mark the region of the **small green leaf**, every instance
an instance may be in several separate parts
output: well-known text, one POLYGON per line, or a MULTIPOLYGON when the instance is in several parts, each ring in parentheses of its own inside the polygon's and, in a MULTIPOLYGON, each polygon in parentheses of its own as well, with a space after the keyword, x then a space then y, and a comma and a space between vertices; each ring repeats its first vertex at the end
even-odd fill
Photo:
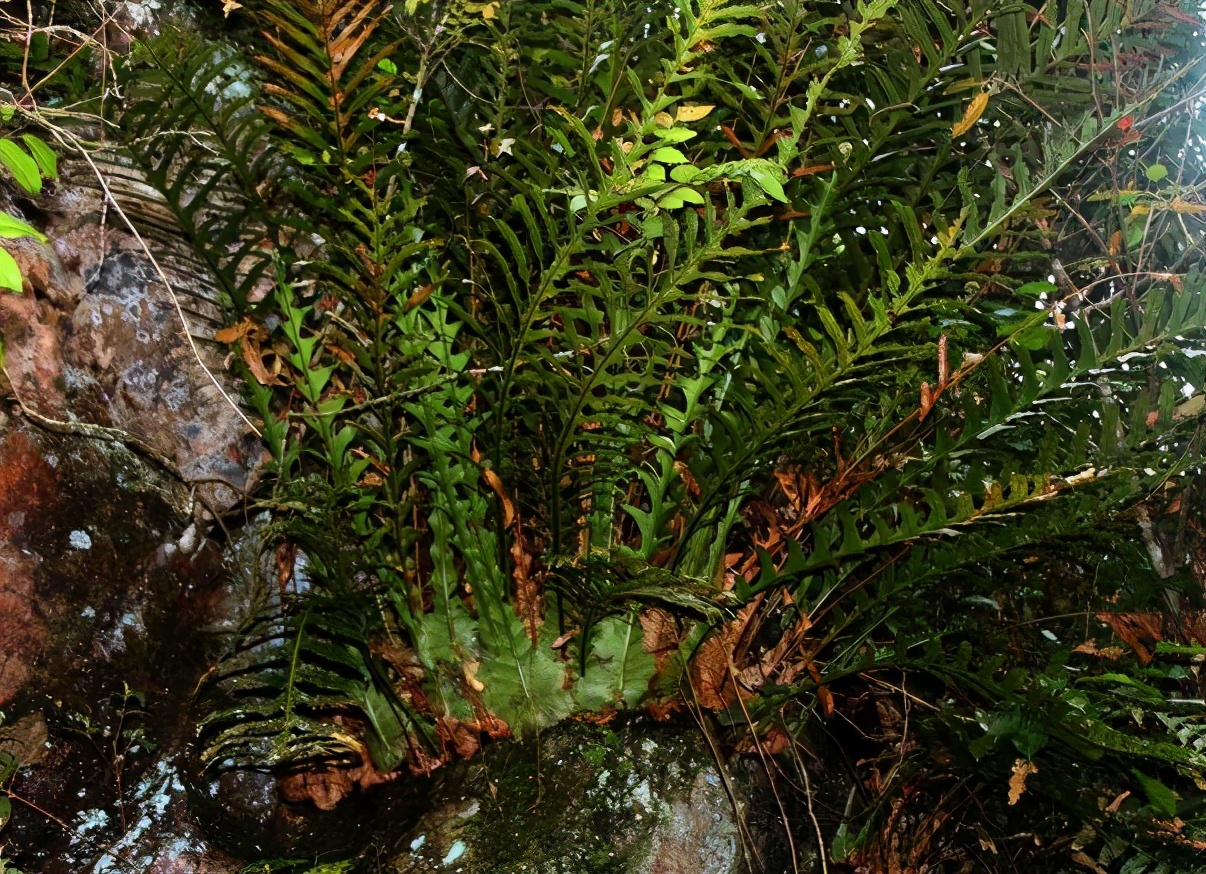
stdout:
POLYGON ((6 122, 10 121, 15 113, 15 106, 12 104, 0 104, 0 121, 6 122))
POLYGON ((398 69, 395 63, 386 57, 377 62, 377 68, 388 75, 397 75, 398 69))
POLYGON ((833 837, 830 848, 830 855, 835 862, 842 862, 852 853, 856 846, 858 835, 850 833, 846 823, 842 821, 833 837))
MULTIPOLYGON (((676 188, 657 199, 657 207, 664 209, 677 209, 682 207, 686 204, 704 204, 704 199, 699 192, 691 188, 683 186, 676 188)), ((627 507, 624 509, 632 509, 627 507)))
POLYGON ((1147 167, 1145 173, 1147 178, 1150 182, 1157 183, 1166 178, 1169 172, 1166 166, 1160 163, 1156 163, 1147 167))
POLYGON ((0 139, 0 161, 12 174, 16 182, 30 194, 36 195, 41 192, 42 184, 42 179, 35 160, 10 139, 0 139))
POLYGON ((750 176, 762 191, 772 198, 781 202, 788 202, 782 183, 773 169, 769 166, 761 165, 750 170, 750 176))
POLYGON ((1057 286, 1054 283, 1043 280, 1026 283, 1018 287, 1015 293, 1020 296, 1037 300, 1043 293, 1052 294, 1058 290, 1057 286))
POLYGON ((44 178, 54 180, 58 178, 57 165, 57 157, 52 149, 41 139, 31 134, 23 134, 22 140, 35 161, 41 174, 44 178))
POLYGON ((700 169, 690 164, 683 164, 672 167, 670 173, 670 178, 676 182, 685 183, 691 182, 694 178, 700 174, 700 169))
POLYGON ((0 795, 0 829, 3 829, 11 817, 11 802, 8 796, 4 795, 0 795))
POLYGON ((666 178, 666 170, 664 166, 660 164, 652 163, 647 166, 641 177, 641 182, 664 182, 666 178))
POLYGON ((14 239, 31 237, 41 242, 46 242, 48 238, 27 223, 6 213, 0 212, 0 239, 14 239))
POLYGON ((674 127, 666 129, 659 129, 652 132, 653 136, 665 143, 677 143, 684 142, 697 136, 697 132, 681 127, 674 127))
POLYGON ((670 146, 665 146, 654 150, 651 157, 653 161, 668 164, 684 164, 689 162, 687 157, 679 150, 670 146))
POLYGON ((17 293, 22 293, 22 276, 19 268, 14 258, 8 251, 0 247, 0 288, 7 289, 17 293))

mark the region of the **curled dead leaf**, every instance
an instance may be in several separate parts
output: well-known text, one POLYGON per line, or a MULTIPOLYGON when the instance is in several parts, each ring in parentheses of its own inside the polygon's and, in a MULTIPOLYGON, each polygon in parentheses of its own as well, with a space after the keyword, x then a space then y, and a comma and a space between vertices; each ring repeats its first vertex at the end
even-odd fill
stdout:
POLYGON ((462 663, 462 672, 467 685, 475 692, 480 693, 485 690, 485 685, 477 678, 477 674, 480 664, 477 660, 468 659, 462 663))
POLYGON ((216 331, 214 335, 214 340, 220 343, 228 344, 232 344, 254 332, 257 327, 253 321, 249 318, 245 318, 238 323, 216 331))
POLYGON ((934 405, 934 395, 928 382, 923 381, 920 386, 920 407, 919 420, 924 420, 934 405))
POLYGON ((491 489, 497 496, 503 509, 504 519, 504 527, 510 528, 515 518, 515 508, 513 502, 506 493, 501 479, 497 473, 491 469, 484 469, 483 477, 491 489))
POLYGON ((419 289, 407 299, 404 305, 404 310, 408 311, 420 305, 430 297, 435 287, 432 283, 427 283, 419 289))
POLYGON ((1082 851, 1076 851, 1071 854, 1071 859, 1077 864, 1094 872, 1094 874, 1109 874, 1106 870, 1099 865, 1092 858, 1082 851))
POLYGON ((686 464, 679 460, 675 460, 673 466, 675 471, 682 480, 687 492, 693 497, 698 497, 700 493, 699 485, 686 464))

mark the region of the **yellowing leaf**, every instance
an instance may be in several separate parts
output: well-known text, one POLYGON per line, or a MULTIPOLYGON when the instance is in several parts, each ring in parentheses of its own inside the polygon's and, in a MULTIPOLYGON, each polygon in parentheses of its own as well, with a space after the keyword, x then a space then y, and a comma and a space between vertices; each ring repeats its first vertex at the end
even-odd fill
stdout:
POLYGON ((224 0, 223 9, 222 9, 224 17, 229 17, 230 13, 238 9, 243 8, 241 3, 237 2, 234 0, 224 0))
POLYGON ((484 20, 492 20, 497 18, 497 14, 499 3, 497 2, 492 2, 487 4, 482 8, 481 13, 484 20))
POLYGON ((972 98, 962 118, 952 126, 952 137, 960 137, 969 131, 981 117, 989 102, 989 95, 987 91, 981 91, 972 98))
POLYGON ((462 663, 462 673, 467 684, 471 689, 479 694, 485 690, 485 685, 477 678, 477 674, 480 664, 477 660, 472 659, 468 659, 462 663))
POLYGON ((715 105, 698 105, 688 106, 684 105, 679 107, 676 112, 675 120, 678 122, 693 122, 704 118, 714 110, 715 105))

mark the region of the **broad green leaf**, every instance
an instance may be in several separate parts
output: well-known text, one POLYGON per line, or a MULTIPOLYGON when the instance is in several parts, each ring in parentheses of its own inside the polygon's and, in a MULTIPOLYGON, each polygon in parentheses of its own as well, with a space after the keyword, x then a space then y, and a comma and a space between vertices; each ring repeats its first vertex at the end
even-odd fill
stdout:
POLYGON ((32 134, 23 134, 22 140, 34 159, 41 174, 44 178, 54 180, 58 179, 57 164, 57 157, 54 151, 44 141, 32 134))
POLYGON ((607 706, 635 707, 648 691, 656 666, 653 657, 643 649, 641 622, 634 616, 625 617, 613 616, 602 620, 593 629, 590 655, 585 676, 580 677, 576 692, 578 707, 587 710, 598 710, 607 706))
POLYGON ((49 239, 30 225, 22 220, 0 211, 0 239, 34 238, 40 242, 45 242, 49 239))
POLYGON ((682 164, 671 167, 670 174, 670 178, 674 181, 682 183, 689 183, 702 172, 692 164, 682 164))
POLYGON ((532 645, 521 622, 509 606, 499 604, 496 608, 506 613, 504 636, 510 637, 508 641, 491 640, 489 653, 483 655, 476 678, 484 685, 482 698, 489 710, 509 725, 518 735, 550 725, 567 715, 571 710, 572 698, 565 688, 565 666, 548 646, 532 645))
POLYGON ((42 184, 42 178, 36 161, 16 143, 10 139, 0 138, 0 164, 7 168, 19 186, 32 195, 36 195, 41 192, 42 184))
POLYGON ((664 209, 678 209, 687 204, 701 205, 705 202, 703 196, 695 189, 685 186, 681 186, 658 198, 657 207, 664 209))
POLYGON ((768 164, 758 164, 750 170, 750 176, 762 191, 774 199, 784 203, 788 200, 781 181, 782 171, 768 164))
POLYGON ((1171 819, 1177 815, 1177 800, 1173 792, 1159 780, 1149 777, 1137 769, 1132 769, 1132 773, 1141 786, 1151 805, 1157 812, 1171 819))

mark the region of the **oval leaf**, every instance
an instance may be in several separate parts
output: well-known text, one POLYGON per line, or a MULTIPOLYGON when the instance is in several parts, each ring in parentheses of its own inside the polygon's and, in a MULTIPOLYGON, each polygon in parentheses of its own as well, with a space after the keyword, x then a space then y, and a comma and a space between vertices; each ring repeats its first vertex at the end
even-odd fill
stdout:
POLYGON ((689 183, 701 173, 700 169, 694 165, 686 164, 673 166, 670 171, 670 177, 673 181, 681 183, 689 183))
POLYGON ((687 106, 683 105, 677 109, 675 118, 677 122, 690 122, 697 121, 705 117, 715 109, 715 105, 703 105, 687 106))
POLYGON ((654 150, 651 156, 652 160, 666 164, 683 164, 688 163, 688 159, 682 152, 675 148, 668 146, 664 146, 654 150))

